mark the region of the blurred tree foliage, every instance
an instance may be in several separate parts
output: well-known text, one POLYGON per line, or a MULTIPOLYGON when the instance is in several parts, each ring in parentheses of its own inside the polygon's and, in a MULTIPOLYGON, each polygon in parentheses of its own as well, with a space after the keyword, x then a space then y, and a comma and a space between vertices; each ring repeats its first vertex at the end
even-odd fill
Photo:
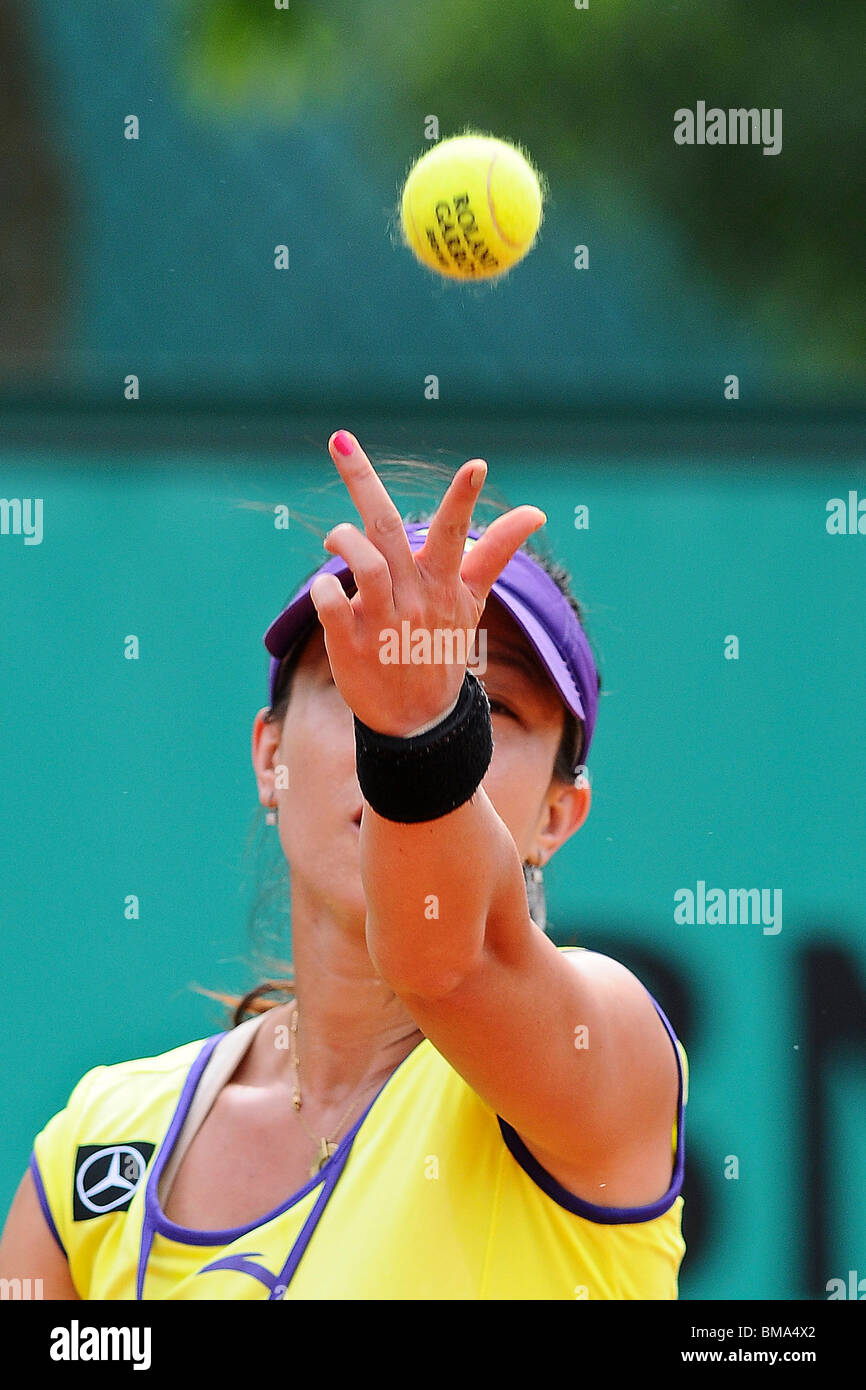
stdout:
POLYGON ((376 123, 370 143, 395 150, 395 178, 402 176, 405 151, 421 152, 425 115, 437 115, 442 138, 471 126, 521 143, 549 178, 554 203, 569 206, 582 188, 611 219, 622 216, 623 193, 676 228, 678 252, 724 291, 733 309, 800 372, 833 373, 839 384, 862 382, 866 357, 862 231, 864 188, 862 109, 866 8, 861 0, 836 0, 830 5, 775 0, 681 0, 652 4, 621 0, 591 0, 584 11, 568 0, 440 0, 430 4, 341 0, 322 5, 293 0, 288 11, 278 11, 262 0, 177 0, 187 15, 187 63, 214 108, 303 115, 324 101, 354 107, 376 123), (765 156, 760 146, 678 146, 673 142, 674 111, 700 101, 719 107, 782 108, 781 153, 765 156))
POLYGON ((318 106, 330 107, 344 95, 339 76, 345 41, 343 6, 332 6, 330 18, 320 7, 293 0, 290 10, 277 10, 271 0, 176 0, 180 23, 180 79, 188 100, 204 114, 223 122, 250 115, 257 120, 286 120, 308 115, 318 106))

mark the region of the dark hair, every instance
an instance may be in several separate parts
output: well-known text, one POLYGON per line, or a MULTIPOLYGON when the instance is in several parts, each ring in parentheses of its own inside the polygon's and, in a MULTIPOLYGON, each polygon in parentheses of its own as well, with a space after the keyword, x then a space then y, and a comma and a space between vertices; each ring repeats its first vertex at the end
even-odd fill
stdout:
MULTIPOLYGON (((282 864, 282 869, 269 884, 259 887, 258 897, 252 908, 250 925, 257 956, 269 977, 240 998, 213 991, 204 992, 232 1007, 232 1026, 237 1026, 247 1015, 261 1013, 278 1006, 294 993, 293 971, 289 965, 266 950, 264 936, 258 922, 259 913, 268 898, 283 904, 285 895, 284 868, 282 864), (262 997, 270 994, 280 996, 269 1000, 262 997)), ((268 723, 281 723, 289 706, 294 675, 306 641, 317 625, 314 618, 282 660, 275 683, 273 701, 263 718, 268 723)), ((573 782, 576 769, 582 762, 584 746, 583 722, 566 709, 562 735, 550 776, 569 784, 573 782)), ((571 591, 569 574, 537 540, 530 538, 523 548, 548 574, 560 590, 583 627, 583 610, 571 591)), ((419 475, 426 481, 450 482, 451 475, 436 465, 401 459, 397 468, 409 468, 411 482, 416 485, 419 475)), ((478 530, 510 506, 493 489, 485 488, 487 495, 476 509, 489 512, 488 522, 477 522, 478 530)), ((404 523, 428 523, 432 512, 404 514, 404 523)), ((259 807, 254 830, 262 826, 262 811, 259 807)), ((377 473, 393 471, 377 463, 377 473)), ((279 929, 274 934, 275 947, 282 935, 279 929)), ((599 672, 597 685, 600 693, 602 680, 599 672)))

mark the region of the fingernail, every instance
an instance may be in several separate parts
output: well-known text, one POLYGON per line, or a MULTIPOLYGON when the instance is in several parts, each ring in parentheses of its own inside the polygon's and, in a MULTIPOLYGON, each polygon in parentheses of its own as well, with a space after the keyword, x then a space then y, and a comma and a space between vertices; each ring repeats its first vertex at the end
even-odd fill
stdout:
POLYGON ((347 456, 353 452, 354 448, 354 444, 350 435, 344 430, 340 430, 335 434, 333 442, 335 447, 340 454, 347 456))
POLYGON ((470 483, 473 488, 480 488, 486 475, 486 469, 482 466, 477 466, 470 472, 470 483))

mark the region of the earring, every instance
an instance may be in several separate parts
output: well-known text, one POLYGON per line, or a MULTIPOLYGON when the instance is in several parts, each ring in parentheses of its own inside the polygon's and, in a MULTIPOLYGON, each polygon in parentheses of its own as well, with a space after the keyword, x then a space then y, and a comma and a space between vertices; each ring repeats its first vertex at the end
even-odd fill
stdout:
POLYGON ((277 825, 277 809, 275 804, 267 809, 265 820, 266 825, 277 825))
POLYGON ((525 861, 523 865, 523 870, 530 916, 535 924, 542 930, 546 930, 546 903, 543 880, 543 872, 540 864, 535 864, 525 861))
POLYGON ((574 786, 591 786, 589 771, 586 765, 581 764, 575 767, 573 776, 574 786))

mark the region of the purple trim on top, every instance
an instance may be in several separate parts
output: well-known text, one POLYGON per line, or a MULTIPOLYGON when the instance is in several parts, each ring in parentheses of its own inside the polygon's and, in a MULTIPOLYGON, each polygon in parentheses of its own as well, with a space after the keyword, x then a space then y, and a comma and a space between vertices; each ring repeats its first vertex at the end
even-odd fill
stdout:
MULTIPOLYGON (((163 1212, 158 1199, 158 1186, 162 1172, 169 1159, 190 1108, 195 1091, 215 1047, 224 1035, 225 1031, 207 1040, 190 1069, 168 1130, 151 1169, 144 1196, 144 1217, 139 1258, 136 1298, 142 1300, 146 1268, 155 1234, 159 1233, 179 1243, 191 1245, 228 1245, 243 1236, 252 1233, 287 1211, 318 1185, 324 1184, 323 1191, 303 1226, 279 1279, 279 1286, 285 1291, 342 1171, 357 1133, 373 1106, 396 1074, 422 1043, 413 1048, 388 1077, 356 1122, 339 1143, 338 1148, 321 1170, 283 1203, 270 1212, 243 1226, 217 1231, 202 1231, 184 1227, 173 1222, 163 1212)), ((282 1292, 272 1296, 282 1298, 282 1292)))
MULTIPOLYGON (((309 1182, 290 1200, 286 1209, 297 1201, 299 1196, 318 1184, 322 1183, 322 1190, 307 1217, 279 1274, 274 1276, 262 1266, 251 1264, 252 1256, 258 1252, 245 1252, 218 1260, 200 1270, 199 1274, 220 1269, 234 1270, 260 1280, 269 1290, 269 1301, 282 1300, 346 1164, 356 1137, 368 1114, 395 1074, 422 1044, 418 1044, 389 1076, 363 1112, 340 1142, 336 1150, 314 1179, 309 1182)), ((256 1224, 256 1228, 272 1218, 264 1217, 256 1224)))
MULTIPOLYGON (((322 1190, 309 1214, 269 1295, 268 1301, 282 1300, 346 1164, 355 1137, 369 1110, 369 1105, 364 1113, 340 1143, 322 1171, 325 1175, 322 1190)), ((375 1102, 383 1087, 370 1104, 375 1102)))
POLYGON ((198 1059, 186 1082, 168 1133, 152 1170, 145 1199, 147 1216, 154 1231, 180 1243, 194 1245, 227 1245, 281 1215, 322 1181, 321 1173, 312 1178, 283 1203, 256 1220, 234 1228, 204 1231, 179 1225, 166 1216, 160 1205, 157 1189, 161 1176, 190 1108, 196 1088, 211 1051, 223 1034, 214 1039, 201 1065, 203 1053, 198 1059))
POLYGON ((50 1231, 63 1255, 68 1261, 68 1256, 61 1240, 50 1210, 35 1152, 35 1150, 30 1154, 29 1167, 34 1183, 41 1208, 50 1231))
POLYGON ((292 1247, 288 1257, 269 1296, 269 1301, 282 1300, 345 1166, 357 1135, 372 1108, 397 1073, 428 1039, 422 1038, 421 1043, 417 1044, 402 1060, 379 1089, 361 1115, 339 1143, 337 1148, 312 1183, 308 1183, 302 1191, 307 1190, 318 1181, 322 1181, 323 1187, 292 1247))
POLYGON ((192 1099, 193 1094, 213 1050, 225 1032, 221 1032, 206 1040, 189 1071, 168 1130, 161 1144, 145 1188, 143 1221, 136 1284, 136 1299, 140 1301, 143 1297, 143 1288, 147 1264, 157 1227, 153 1203, 159 1178, 176 1140, 192 1099))
POLYGON ((515 1130, 500 1115, 497 1119, 505 1144, 519 1165, 535 1184, 559 1205, 579 1216, 598 1224, 638 1224, 656 1219, 668 1211, 682 1191, 685 1159, 684 1134, 684 1078, 682 1062, 675 1034, 669 1021, 654 997, 649 995, 672 1041, 678 1069, 677 1142, 671 1183, 666 1193, 654 1203, 638 1207, 624 1208, 598 1206, 574 1195, 561 1185, 555 1177, 546 1170, 529 1150, 515 1130))
POLYGON ((277 1283, 278 1277, 263 1265, 255 1263, 255 1258, 259 1257, 261 1252, 246 1252, 217 1260, 199 1270, 198 1275, 209 1272, 223 1270, 242 1273, 259 1281, 271 1292, 277 1283))

